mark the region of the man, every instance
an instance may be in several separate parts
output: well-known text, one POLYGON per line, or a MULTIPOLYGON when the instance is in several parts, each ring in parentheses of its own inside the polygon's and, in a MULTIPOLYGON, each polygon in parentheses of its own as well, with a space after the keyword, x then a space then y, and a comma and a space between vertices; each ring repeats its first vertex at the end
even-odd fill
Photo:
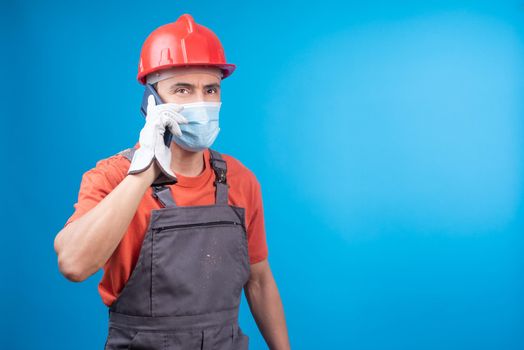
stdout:
POLYGON ((252 313, 270 349, 290 349, 281 300, 268 263, 260 185, 252 172, 232 156, 221 154, 209 148, 217 136, 221 80, 232 74, 236 66, 226 63, 222 46, 215 34, 205 27, 195 23, 190 15, 184 14, 175 22, 159 27, 149 35, 142 48, 138 77, 139 82, 155 90, 147 99, 146 122, 134 147, 97 162, 96 167, 84 173, 75 210, 55 239, 59 269, 70 281, 83 281, 103 267, 104 274, 98 288, 103 301, 109 308, 109 330, 105 349, 248 349, 248 337, 238 325, 238 308, 243 287, 252 313))

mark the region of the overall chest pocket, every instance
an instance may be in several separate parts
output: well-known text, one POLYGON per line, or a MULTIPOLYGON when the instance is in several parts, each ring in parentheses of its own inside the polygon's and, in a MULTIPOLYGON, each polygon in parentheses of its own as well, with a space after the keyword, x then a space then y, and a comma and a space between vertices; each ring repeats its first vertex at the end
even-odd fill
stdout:
POLYGON ((239 306, 240 296, 245 279, 246 253, 246 233, 242 225, 234 221, 215 221, 211 222, 167 226, 153 230, 152 245, 151 287, 152 307, 153 316, 191 315, 231 309, 239 306))

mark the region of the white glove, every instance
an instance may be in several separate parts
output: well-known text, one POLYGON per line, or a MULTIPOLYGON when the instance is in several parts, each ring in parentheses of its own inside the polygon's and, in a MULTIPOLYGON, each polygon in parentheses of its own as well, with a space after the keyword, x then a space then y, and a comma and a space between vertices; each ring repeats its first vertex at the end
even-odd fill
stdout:
POLYGON ((154 96, 150 95, 148 101, 145 125, 140 133, 139 140, 140 147, 136 150, 132 159, 128 174, 135 174, 143 172, 151 165, 152 161, 156 159, 158 166, 169 182, 176 182, 176 176, 171 169, 171 149, 164 144, 164 134, 167 126, 173 135, 181 136, 182 133, 178 123, 185 124, 189 122, 183 115, 179 113, 184 107, 174 103, 167 103, 156 105, 154 96))

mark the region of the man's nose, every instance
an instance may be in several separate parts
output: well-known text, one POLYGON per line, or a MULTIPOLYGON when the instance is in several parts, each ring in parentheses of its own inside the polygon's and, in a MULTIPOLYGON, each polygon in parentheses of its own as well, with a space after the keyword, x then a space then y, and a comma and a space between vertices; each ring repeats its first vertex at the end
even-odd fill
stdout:
POLYGON ((194 102, 211 101, 212 101, 214 96, 206 94, 202 91, 199 91, 196 95, 196 101, 194 102))

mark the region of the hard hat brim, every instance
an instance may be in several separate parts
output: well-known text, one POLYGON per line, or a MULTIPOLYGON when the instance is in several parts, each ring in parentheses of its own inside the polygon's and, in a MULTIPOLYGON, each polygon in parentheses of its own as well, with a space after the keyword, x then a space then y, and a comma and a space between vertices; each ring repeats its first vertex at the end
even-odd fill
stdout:
POLYGON ((140 84, 145 85, 146 83, 146 79, 147 75, 163 69, 166 69, 174 67, 196 66, 207 67, 216 67, 222 70, 223 73, 222 80, 230 76, 234 72, 236 68, 235 64, 226 63, 222 64, 198 63, 184 63, 182 64, 169 64, 161 66, 156 67, 148 71, 144 71, 137 75, 137 79, 140 84))

